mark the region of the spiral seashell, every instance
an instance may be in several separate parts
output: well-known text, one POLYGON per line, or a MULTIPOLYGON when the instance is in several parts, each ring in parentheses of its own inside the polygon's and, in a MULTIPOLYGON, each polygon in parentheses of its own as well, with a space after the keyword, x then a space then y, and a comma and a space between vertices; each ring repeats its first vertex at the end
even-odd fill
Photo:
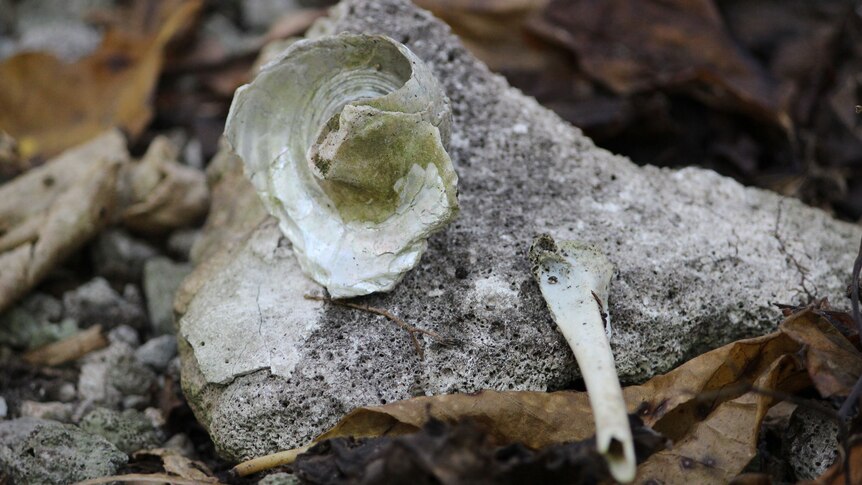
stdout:
POLYGON ((229 144, 244 162, 246 173, 270 213, 279 219, 281 231, 290 239, 301 267, 310 277, 327 288, 334 299, 391 290, 418 261, 427 246, 426 237, 448 224, 458 213, 456 172, 446 151, 451 127, 451 109, 442 89, 426 65, 405 46, 385 36, 342 34, 295 42, 279 58, 264 66, 252 82, 236 90, 224 131, 229 144))

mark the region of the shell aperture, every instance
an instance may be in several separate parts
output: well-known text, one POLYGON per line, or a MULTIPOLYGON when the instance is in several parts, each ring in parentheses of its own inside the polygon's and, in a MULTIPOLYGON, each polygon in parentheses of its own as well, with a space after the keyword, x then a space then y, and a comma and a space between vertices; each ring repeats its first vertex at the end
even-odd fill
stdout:
POLYGON ((228 143, 244 162, 246 172, 269 212, 279 219, 280 228, 291 241, 303 271, 326 288, 335 299, 391 290, 418 261, 427 246, 426 237, 442 228, 458 214, 457 176, 446 150, 451 122, 451 110, 442 89, 426 65, 404 46, 385 36, 343 34, 295 42, 277 59, 263 67, 253 82, 238 89, 229 112, 225 133, 228 143))

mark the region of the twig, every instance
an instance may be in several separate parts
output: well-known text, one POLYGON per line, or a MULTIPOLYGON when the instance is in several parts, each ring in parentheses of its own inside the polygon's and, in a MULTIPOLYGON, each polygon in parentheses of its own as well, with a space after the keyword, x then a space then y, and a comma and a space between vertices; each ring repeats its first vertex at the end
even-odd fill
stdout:
POLYGON ((860 336, 862 336, 862 318, 860 318, 859 299, 859 281, 860 271, 862 271, 862 241, 860 241, 860 247, 853 268, 851 285, 851 301, 852 317, 857 326, 857 330, 860 336))
POLYGON ((780 234, 780 225, 782 213, 782 208, 783 200, 779 200, 774 231, 774 236, 779 246, 780 253, 790 260, 790 261, 800 275, 800 285, 809 300, 805 303, 811 303, 815 298, 817 294, 814 294, 808 289, 807 280, 808 269, 800 263, 798 259, 792 254, 790 252, 780 234))
MULTIPOLYGON (((862 318, 860 318, 859 299, 859 277, 862 270, 862 241, 860 241, 860 248, 854 263, 851 282, 851 305, 852 317, 857 327, 860 337, 862 337, 862 318)), ((862 394, 862 374, 860 376, 852 390, 840 408, 839 413, 842 418, 847 418, 862 394)))
POLYGON ((851 392, 842 404, 839 410, 839 415, 843 418, 848 418, 854 406, 858 401, 859 398, 862 393, 862 376, 860 376, 851 391, 851 392))
POLYGON ((417 333, 421 333, 441 342, 445 340, 437 333, 412 326, 408 324, 401 318, 384 309, 332 299, 327 297, 315 295, 304 295, 305 299, 324 302, 355 309, 382 316, 386 318, 408 332, 414 347, 420 359, 424 359, 424 353, 416 336, 417 333))
POLYGON ((188 479, 160 473, 155 474, 131 474, 101 477, 78 482, 73 485, 98 485, 118 482, 141 483, 151 483, 179 485, 196 485, 207 484, 218 485, 222 483, 214 479, 211 481, 203 481, 199 479, 188 479))
POLYGON ((90 352, 107 346, 108 342, 102 333, 101 325, 93 325, 87 329, 60 341, 41 347, 26 353, 22 358, 27 362, 34 365, 40 365, 55 366, 78 359, 90 352))
POLYGON ((232 476, 243 477, 279 466, 292 464, 300 454, 305 452, 312 447, 315 443, 311 443, 304 446, 251 459, 236 465, 229 471, 232 476))

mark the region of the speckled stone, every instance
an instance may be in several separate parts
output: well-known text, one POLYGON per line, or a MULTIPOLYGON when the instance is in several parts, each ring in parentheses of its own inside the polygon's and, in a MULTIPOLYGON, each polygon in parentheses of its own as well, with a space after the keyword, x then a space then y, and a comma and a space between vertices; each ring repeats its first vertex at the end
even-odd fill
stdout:
POLYGON ((454 120, 450 153, 460 177, 461 218, 430 239, 427 254, 392 293, 359 298, 357 302, 387 309, 416 326, 437 332, 453 342, 447 346, 421 336, 426 360, 419 360, 403 330, 379 316, 304 299, 302 295, 322 290, 300 273, 289 244, 253 197, 235 159, 223 155, 211 166, 210 179, 216 182, 209 225, 195 250, 199 265, 180 291, 174 307, 180 313, 179 345, 185 394, 222 455, 235 461, 303 444, 357 406, 380 404, 419 395, 494 389, 551 390, 569 387, 578 375, 573 355, 552 321, 529 268, 527 253, 534 235, 545 232, 557 239, 579 239, 602 248, 618 269, 610 288, 610 312, 614 326, 612 344, 623 381, 642 381, 710 348, 775 328, 782 317, 772 304, 802 301, 807 291, 835 299, 843 293, 862 230, 802 204, 697 168, 670 170, 639 166, 595 146, 583 133, 510 86, 469 54, 445 25, 405 0, 345 0, 323 30, 381 33, 405 43, 432 67, 452 101, 454 120))
POLYGON ((66 484, 114 474, 128 459, 127 455, 121 452, 112 444, 101 437, 81 430, 75 426, 41 419, 27 417, 0 423, 0 469, 9 474, 13 483, 30 484, 66 484))

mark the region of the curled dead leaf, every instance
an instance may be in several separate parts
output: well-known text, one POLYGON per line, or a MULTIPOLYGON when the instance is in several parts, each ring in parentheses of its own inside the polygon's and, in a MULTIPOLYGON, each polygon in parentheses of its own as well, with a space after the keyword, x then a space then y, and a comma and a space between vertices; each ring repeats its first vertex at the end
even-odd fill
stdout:
POLYGON ((822 315, 811 311, 791 315, 781 325, 780 330, 802 346, 802 358, 813 383, 822 397, 848 396, 862 373, 862 355, 839 330, 822 315))
POLYGON ((183 455, 179 450, 171 448, 157 448, 153 449, 141 450, 133 453, 133 458, 140 459, 147 457, 156 457, 160 460, 165 472, 170 475, 181 478, 201 481, 203 483, 217 483, 218 481, 213 475, 212 471, 203 463, 189 458, 183 455))
POLYGON ((16 138, 21 146, 27 147, 25 157, 51 157, 70 147, 91 139, 109 128, 118 127, 133 138, 142 132, 152 115, 150 101, 162 64, 164 48, 172 38, 196 17, 202 5, 201 0, 156 2, 157 12, 146 17, 160 20, 156 26, 146 31, 109 30, 97 51, 76 63, 66 64, 47 53, 23 53, 0 62, 0 128, 16 138))
POLYGON ((766 72, 755 59, 738 46, 726 28, 719 12, 712 0, 611 0, 555 0, 550 3, 540 18, 533 23, 533 31, 569 48, 577 57, 582 68, 592 77, 619 95, 628 95, 660 87, 681 89, 709 104, 724 110, 731 109, 774 123, 789 130, 792 123, 779 90, 766 72))
POLYGON ((124 138, 116 131, 110 131, 85 144, 68 151, 44 165, 28 172, 0 187, 0 313, 42 280, 53 267, 86 242, 111 220, 116 204, 116 188, 119 169, 128 159, 124 138))
POLYGON ((102 332, 102 325, 94 325, 67 338, 27 352, 23 357, 24 361, 34 365, 54 366, 75 360, 93 351, 108 346, 108 341, 102 332))
MULTIPOLYGON (((292 468, 297 477, 307 483, 330 483, 333 476, 341 483, 452 483, 491 484, 552 483, 577 485, 603 482, 611 478, 606 461, 598 452, 594 439, 556 444, 537 450, 532 450, 519 443, 502 445, 495 443, 484 427, 472 421, 466 421, 450 424, 431 419, 419 432, 401 436, 358 439, 340 438, 324 441, 298 457, 292 468)), ((641 460, 666 446, 663 438, 644 427, 637 418, 632 418, 631 423, 637 455, 641 460)))
POLYGON ((127 204, 121 215, 122 222, 131 229, 146 233, 159 233, 194 223, 205 215, 209 206, 209 193, 204 173, 194 168, 177 163, 178 150, 167 137, 159 136, 150 145, 145 155, 139 162, 130 164, 123 175, 124 184, 120 194, 127 204))
MULTIPOLYGON (((638 467, 637 483, 671 483, 726 484, 741 472, 756 454, 760 426, 767 412, 775 401, 774 396, 759 392, 747 392, 741 396, 721 403, 703 420, 692 424, 691 428, 668 450, 658 452, 638 467)), ((755 389, 768 391, 783 390, 796 390, 803 381, 799 380, 800 368, 792 355, 784 355, 772 362, 754 383, 755 389)))
POLYGON ((546 71, 566 65, 569 57, 560 49, 551 49, 537 38, 529 34, 526 25, 530 18, 539 14, 548 4, 549 0, 416 0, 416 4, 432 12, 452 27, 469 51, 484 62, 491 70, 508 72, 533 71, 546 71))

